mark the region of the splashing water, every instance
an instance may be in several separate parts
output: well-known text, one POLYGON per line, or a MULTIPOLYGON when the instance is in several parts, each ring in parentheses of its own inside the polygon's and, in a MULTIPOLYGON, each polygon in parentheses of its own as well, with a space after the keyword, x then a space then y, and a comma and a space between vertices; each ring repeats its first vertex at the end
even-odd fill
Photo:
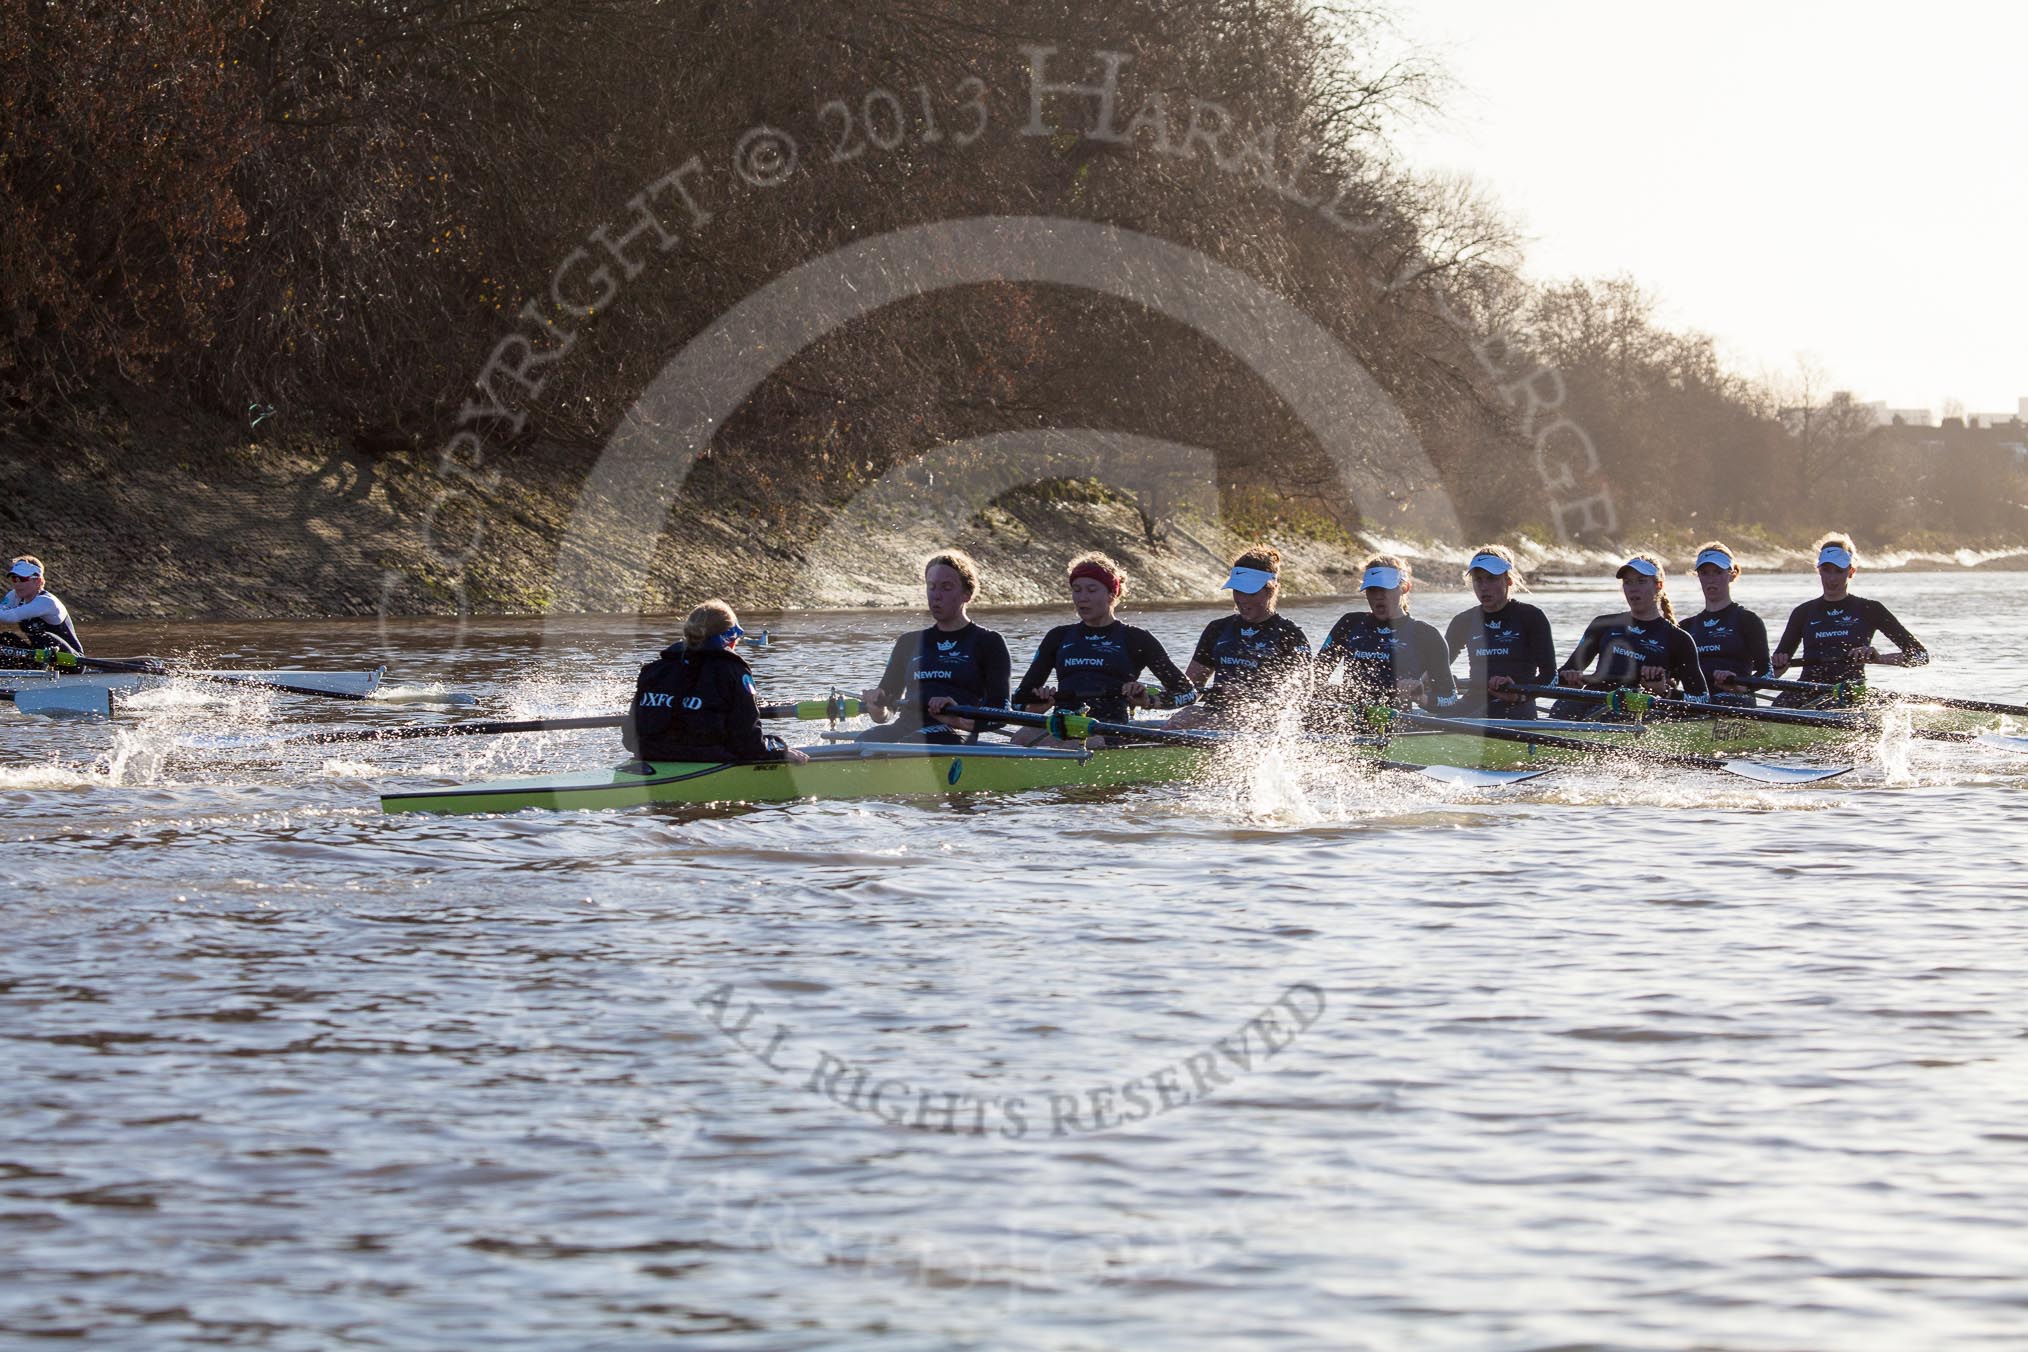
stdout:
POLYGON ((373 780, 382 773, 381 768, 373 762, 361 759, 331 758, 322 762, 319 772, 327 778, 345 780, 373 780))
POLYGON ((67 767, 54 760, 44 762, 0 767, 0 792, 94 787, 106 781, 93 773, 81 771, 67 767))
POLYGON ((144 725, 137 727, 115 729, 111 744, 93 765, 90 775, 92 780, 108 786, 119 786, 151 783, 159 778, 163 765, 174 744, 174 740, 144 725))
POLYGON ((1349 754, 1339 740, 1306 729, 1300 707, 1291 702, 1280 705, 1272 728, 1238 738, 1220 752, 1206 779, 1217 795, 1216 811, 1223 816, 1256 823, 1303 827, 1360 820, 1426 805, 1431 793, 1449 796, 1430 782, 1379 770, 1349 754))
POLYGON ((1913 722, 1908 706, 1892 705, 1881 718, 1881 732, 1877 745, 1876 753, 1885 783, 1895 786, 1907 786, 1915 781, 1911 760, 1913 722))

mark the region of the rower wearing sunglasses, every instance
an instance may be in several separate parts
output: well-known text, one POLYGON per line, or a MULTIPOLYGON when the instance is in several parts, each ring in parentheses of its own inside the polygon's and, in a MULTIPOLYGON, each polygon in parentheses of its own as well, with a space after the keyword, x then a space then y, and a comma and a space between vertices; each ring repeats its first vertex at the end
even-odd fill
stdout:
POLYGON ((30 554, 11 559, 7 574, 8 590, 0 596, 0 626, 13 626, 13 630, 0 628, 0 648, 36 650, 55 648, 75 655, 84 652, 67 608, 54 594, 46 591, 42 561, 30 554))

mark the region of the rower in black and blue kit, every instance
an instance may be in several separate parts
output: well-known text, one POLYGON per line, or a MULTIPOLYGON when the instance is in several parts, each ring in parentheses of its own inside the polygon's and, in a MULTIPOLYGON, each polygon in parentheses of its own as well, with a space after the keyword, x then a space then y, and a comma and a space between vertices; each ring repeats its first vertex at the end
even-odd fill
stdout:
POLYGON ((13 630, 0 627, 0 650, 17 649, 16 656, 25 662, 24 651, 45 650, 79 656, 84 651, 67 608, 53 593, 46 591, 43 564, 33 555, 22 555, 10 561, 6 580, 10 588, 0 595, 0 626, 14 626, 13 630))
POLYGON ((1361 585, 1369 609, 1345 614, 1336 621, 1316 656, 1315 673, 1320 684, 1328 681, 1341 662, 1344 668, 1343 694, 1346 701, 1358 706, 1377 705, 1406 709, 1418 704, 1429 709, 1448 709, 1458 697, 1443 636, 1433 626, 1410 617, 1408 606, 1414 580, 1409 563, 1394 555, 1377 554, 1364 560, 1361 585))
MULTIPOLYGON (((1771 657, 1772 671, 1780 676, 1793 660, 1800 644, 1803 663, 1800 680, 1830 684, 1863 682, 1865 664, 1883 659, 1872 639, 1883 634, 1899 648, 1899 665, 1916 666, 1928 664, 1928 651, 1881 603, 1851 595, 1850 584, 1856 573, 1856 548, 1848 535, 1833 533, 1823 536, 1815 546, 1822 595, 1795 608, 1771 657)), ((1822 697, 1802 692, 1786 692, 1773 703, 1793 707, 1815 703, 1822 697)))
MULTIPOLYGON (((1667 593, 1665 570, 1653 554, 1635 553, 1617 570, 1628 609, 1593 618, 1579 643, 1558 674, 1558 684, 1619 688, 1640 687, 1655 695, 1703 698, 1709 693, 1694 640, 1674 623, 1673 607, 1667 593)), ((1562 698, 1551 707, 1550 717, 1563 719, 1611 717, 1604 703, 1562 698)))
POLYGON ((1447 626, 1444 638, 1448 657, 1463 651, 1469 661, 1466 700, 1452 712, 1459 716, 1535 719, 1538 711, 1532 699, 1511 692, 1512 685, 1547 685, 1555 682, 1557 666, 1550 620, 1539 608, 1512 599, 1512 592, 1524 582, 1511 552, 1498 544, 1487 544, 1475 552, 1464 574, 1480 604, 1455 616, 1447 626))
POLYGON ((880 725, 860 735, 862 741, 908 741, 955 745, 978 739, 974 722, 940 712, 950 705, 1006 707, 1010 696, 1011 658, 1002 636, 971 621, 967 610, 979 587, 978 565, 962 551, 949 550, 927 559, 924 568, 926 603, 933 625, 897 639, 880 682, 860 694, 865 710, 880 725))
POLYGON ((1282 703, 1302 704, 1308 698, 1313 662, 1307 639, 1300 627, 1276 613, 1282 556, 1271 546, 1250 547, 1235 558, 1223 587, 1232 593, 1236 613, 1210 623, 1201 634, 1184 675, 1205 692, 1198 702, 1170 717, 1168 726, 1176 728, 1243 722, 1282 703))
MULTIPOLYGON (((1115 611, 1128 581, 1119 566, 1104 553, 1090 552, 1069 561, 1066 583, 1079 621, 1054 627, 1042 639, 1030 666, 1013 691, 1014 704, 1038 711, 1059 708, 1109 722, 1130 721, 1133 707, 1174 708, 1194 700, 1194 688, 1152 633, 1119 620, 1115 611), (1154 691, 1140 678, 1150 673, 1161 685, 1154 691)), ((1016 742, 1031 743, 1041 740, 1038 729, 1014 734, 1016 742)))
POLYGON ((1700 663, 1715 704, 1752 705, 1755 701, 1751 688, 1736 683, 1735 677, 1764 677, 1770 672, 1770 658, 1766 627, 1761 618, 1732 599, 1731 588, 1741 572, 1728 546, 1715 540, 1700 547, 1694 564, 1705 602, 1704 610, 1680 624, 1696 643, 1700 663))

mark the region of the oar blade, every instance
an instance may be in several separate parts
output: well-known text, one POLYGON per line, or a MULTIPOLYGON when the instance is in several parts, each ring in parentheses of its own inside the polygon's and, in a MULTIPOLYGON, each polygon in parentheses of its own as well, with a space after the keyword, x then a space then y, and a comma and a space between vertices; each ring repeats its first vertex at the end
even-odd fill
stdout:
POLYGON ((1739 759, 1729 759, 1721 762, 1722 768, 1729 773, 1768 785, 1789 786, 1819 782, 1850 773, 1854 766, 1837 766, 1795 765, 1739 759))
POLYGON ((1438 765, 1424 765, 1407 762, 1381 761, 1381 768, 1417 773, 1432 780, 1449 785, 1474 788, 1498 788, 1520 783, 1551 773, 1552 767, 1517 770, 1500 770, 1438 765))
POLYGON ((2028 754, 2028 737, 1989 732, 1978 733, 1972 740, 1979 744, 2019 754, 2028 754))
POLYGON ((60 687, 43 690, 25 690, 14 693, 13 701, 18 711, 25 715, 72 721, 110 721, 112 714, 110 688, 101 685, 60 687))

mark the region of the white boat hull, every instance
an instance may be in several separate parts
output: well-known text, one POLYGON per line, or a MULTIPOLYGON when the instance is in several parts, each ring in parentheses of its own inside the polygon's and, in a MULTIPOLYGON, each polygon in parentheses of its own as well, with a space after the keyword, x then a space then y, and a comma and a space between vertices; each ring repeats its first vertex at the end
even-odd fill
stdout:
MULTIPOLYGON (((173 675, 106 672, 57 672, 48 670, 0 668, 0 691, 41 691, 65 689, 98 690, 122 694, 161 686, 178 678, 173 675)), ((246 682, 250 685, 278 685, 318 691, 341 697, 362 697, 370 695, 379 687, 384 668, 365 671, 250 670, 208 670, 189 673, 198 677, 225 677, 230 682, 246 682)))

